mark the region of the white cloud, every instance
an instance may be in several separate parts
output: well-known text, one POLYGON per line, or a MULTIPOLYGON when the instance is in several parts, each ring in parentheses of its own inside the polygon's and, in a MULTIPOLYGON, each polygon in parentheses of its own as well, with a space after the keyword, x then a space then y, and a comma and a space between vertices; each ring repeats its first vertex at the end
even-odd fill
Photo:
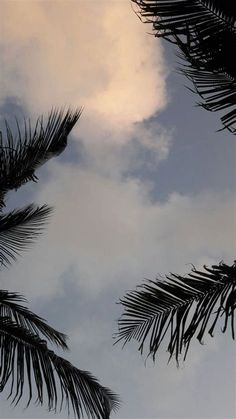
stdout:
POLYGON ((1 101, 7 96, 18 96, 27 104, 29 111, 37 114, 56 106, 69 105, 73 107, 85 106, 85 116, 80 125, 80 133, 88 142, 90 138, 110 142, 112 137, 115 141, 126 142, 133 123, 141 121, 164 107, 167 100, 165 86, 167 71, 163 61, 161 45, 152 37, 147 35, 145 29, 131 9, 129 2, 119 0, 103 2, 84 1, 56 2, 1 2, 1 15, 5 17, 2 23, 0 43, 1 53, 0 57, 1 63, 1 101))
POLYGON ((106 177, 86 169, 80 169, 75 165, 62 165, 51 162, 51 180, 41 188, 41 192, 36 199, 37 202, 47 202, 56 206, 56 210, 47 233, 34 248, 31 255, 26 255, 18 264, 5 273, 5 283, 10 284, 12 289, 22 287, 22 291, 34 296, 55 294, 62 288, 62 284, 69 271, 77 284, 86 293, 96 294, 107 288, 116 286, 118 280, 121 286, 129 287, 141 281, 145 276, 152 277, 158 272, 179 271, 189 271, 188 263, 214 263, 224 257, 232 258, 235 247, 235 236, 232 229, 235 219, 234 211, 235 207, 234 198, 227 191, 223 194, 201 193, 194 197, 182 196, 178 194, 172 194, 166 203, 151 202, 150 186, 133 179, 123 180, 106 177), (30 275, 31 265, 35 269, 34 274, 30 275), (228 221, 222 224, 222 218, 228 221))
POLYGON ((143 122, 164 108, 167 103, 166 80, 168 71, 164 62, 161 43, 146 33, 145 26, 140 24, 128 1, 121 0, 101 2, 75 0, 68 2, 44 2, 40 1, 28 2, 1 2, 0 8, 3 18, 0 41, 0 64, 1 68, 0 89, 1 93, 0 102, 4 103, 6 96, 17 96, 26 106, 30 115, 37 116, 48 111, 54 106, 70 106, 74 108, 84 106, 84 112, 74 131, 84 143, 90 165, 94 165, 94 170, 118 176, 128 169, 144 163, 134 158, 132 140, 153 155, 152 161, 156 163, 167 157, 171 144, 171 134, 166 130, 153 124, 147 125, 143 122))

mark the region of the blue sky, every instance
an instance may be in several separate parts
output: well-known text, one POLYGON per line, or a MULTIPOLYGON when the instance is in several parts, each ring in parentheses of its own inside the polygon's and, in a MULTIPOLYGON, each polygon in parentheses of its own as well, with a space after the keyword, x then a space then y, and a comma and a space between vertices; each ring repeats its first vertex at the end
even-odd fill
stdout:
MULTIPOLYGON (((90 370, 101 382, 121 395, 123 404, 115 416, 119 419, 182 418, 233 419, 235 415, 235 363, 234 344, 229 336, 216 333, 215 339, 207 339, 205 347, 194 342, 186 363, 177 369, 174 363, 167 365, 167 354, 162 350, 155 365, 141 357, 135 344, 125 347, 113 346, 112 338, 121 309, 116 303, 126 290, 133 288, 145 278, 153 279, 159 273, 175 272, 184 273, 189 271, 189 262, 199 267, 216 263, 222 259, 231 264, 234 259, 235 241, 235 137, 225 131, 216 133, 220 126, 219 116, 195 107, 196 96, 183 87, 187 80, 174 72, 175 58, 169 47, 147 34, 147 26, 141 24, 131 9, 129 1, 120 0, 99 2, 78 0, 66 2, 1 2, 0 8, 3 18, 0 41, 1 90, 0 105, 1 118, 25 115, 33 119, 42 113, 47 115, 52 106, 85 107, 64 154, 58 159, 54 159, 39 171, 40 183, 27 185, 16 194, 9 194, 8 206, 22 206, 31 201, 55 205, 55 212, 48 229, 31 250, 13 266, 2 274, 2 287, 23 293, 30 302, 30 308, 47 319, 52 324, 69 335, 71 352, 66 356, 80 368, 90 370)), ((23 404, 13 410, 2 393, 0 419, 53 417, 43 408, 33 406, 23 411, 23 404)), ((66 418, 65 411, 55 417, 66 418)))

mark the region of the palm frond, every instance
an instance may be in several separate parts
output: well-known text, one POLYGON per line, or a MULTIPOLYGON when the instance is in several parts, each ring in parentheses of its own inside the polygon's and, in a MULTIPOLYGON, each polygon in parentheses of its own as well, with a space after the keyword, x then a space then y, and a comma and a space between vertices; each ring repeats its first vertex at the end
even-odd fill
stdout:
POLYGON ((156 37, 161 37, 175 44, 180 50, 185 61, 188 65, 182 67, 181 72, 189 78, 195 87, 195 93, 199 94, 204 100, 201 104, 204 108, 210 111, 220 111, 224 110, 225 114, 221 118, 222 123, 225 128, 229 129, 232 133, 236 133, 236 64, 232 57, 231 48, 236 45, 236 6, 231 1, 219 0, 131 0, 139 6, 139 14, 146 23, 151 23, 156 37), (230 107, 234 108, 225 112, 230 107))
POLYGON ((132 339, 139 341, 139 349, 142 353, 146 344, 148 347, 148 353, 155 359, 156 353, 165 337, 169 336, 167 350, 171 357, 175 356, 177 363, 181 355, 186 356, 192 339, 195 335, 201 343, 207 330, 212 337, 218 320, 223 317, 223 332, 225 332, 230 322, 231 326, 232 338, 235 338, 234 323, 234 311, 236 307, 236 262, 231 267, 222 262, 218 265, 214 265, 210 268, 204 267, 205 271, 199 271, 194 268, 187 276, 171 274, 165 280, 158 278, 154 281, 149 280, 134 291, 130 291, 120 302, 124 306, 124 311, 118 323, 119 330, 116 336, 117 342, 122 340, 125 344, 132 339))
POLYGON ((5 318, 9 319, 19 326, 27 330, 32 334, 41 335, 52 343, 55 344, 65 350, 69 348, 66 343, 67 338, 65 334, 59 332, 47 324, 45 320, 38 316, 27 308, 19 303, 26 302, 25 298, 17 293, 6 291, 8 290, 0 290, 0 318, 5 318))
POLYGON ((7 122, 5 122, 5 136, 1 131, 0 140, 0 176, 1 206, 4 206, 4 196, 6 192, 13 189, 17 189, 25 183, 29 181, 38 181, 34 171, 51 158, 57 156, 63 152, 67 144, 67 138, 69 134, 81 115, 82 109, 77 110, 73 112, 69 109, 66 113, 56 110, 52 110, 49 115, 46 125, 45 126, 43 116, 38 119, 34 129, 32 129, 30 121, 24 121, 24 129, 20 128, 18 121, 16 121, 17 135, 15 135, 7 122))
MULTIPOLYGON (((178 45, 181 53, 177 54, 185 63, 179 68, 179 72, 183 74, 193 83, 194 87, 193 92, 198 94, 202 99, 199 105, 210 111, 224 111, 231 107, 221 118, 222 125, 235 135, 236 115, 236 65, 231 59, 228 49, 228 44, 233 41, 224 39, 224 45, 221 50, 219 46, 222 39, 217 40, 215 36, 214 42, 209 42, 207 48, 203 48, 204 40, 201 41, 200 33, 190 44, 184 43, 178 39, 178 45), (194 44, 201 44, 200 53, 194 49, 194 44)), ((235 43, 236 45, 236 36, 235 43)))
POLYGON ((32 204, 20 210, 15 210, 7 214, 0 216, 0 261, 3 266, 10 264, 12 260, 15 260, 20 251, 29 248, 39 234, 42 233, 44 226, 47 221, 52 209, 46 205, 39 207, 32 204))
POLYGON ((68 409, 68 414, 72 408, 76 417, 81 418, 86 414, 88 418, 97 419, 108 419, 112 410, 115 410, 118 406, 118 397, 110 390, 100 385, 98 382, 89 372, 80 370, 72 365, 70 362, 56 355, 53 351, 48 349, 46 341, 42 340, 38 336, 6 317, 0 319, 0 353, 1 357, 0 376, 0 389, 2 392, 9 383, 10 389, 9 398, 13 398, 13 403, 17 404, 22 397, 26 380, 28 385, 28 406, 32 399, 33 388, 36 389, 37 397, 36 403, 43 404, 46 397, 49 410, 61 410, 64 404, 68 409))
POLYGON ((231 1, 221 0, 136 0, 131 0, 140 8, 138 13, 146 23, 152 23, 155 32, 155 36, 170 39, 175 42, 175 36, 186 36, 187 32, 191 32, 194 33, 196 28, 199 30, 208 34, 229 30, 235 33, 235 27, 236 9, 231 1))

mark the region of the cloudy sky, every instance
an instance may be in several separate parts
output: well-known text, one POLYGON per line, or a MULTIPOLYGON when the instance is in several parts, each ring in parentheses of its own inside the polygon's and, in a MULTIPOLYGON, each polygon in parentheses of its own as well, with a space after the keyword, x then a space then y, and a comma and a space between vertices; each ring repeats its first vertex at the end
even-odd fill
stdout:
MULTIPOLYGON (((142 24, 133 11, 129 0, 5 1, 0 2, 1 19, 0 38, 0 117, 35 117, 49 112, 53 106, 77 108, 84 105, 84 111, 70 138, 68 147, 60 158, 52 160, 39 171, 39 184, 29 184, 8 198, 9 207, 22 206, 30 202, 47 203, 56 207, 48 229, 29 252, 1 276, 1 287, 24 294, 30 302, 30 308, 48 320, 50 324, 68 334, 71 351, 66 357, 81 369, 90 370, 102 383, 121 395, 122 403, 116 419, 183 418, 232 419, 236 417, 235 400, 236 382, 234 344, 229 335, 216 334, 215 338, 206 340, 206 345, 193 344, 186 363, 177 370, 174 362, 167 365, 167 354, 161 350, 155 366, 141 357, 134 343, 123 349, 118 345, 114 347, 112 338, 121 309, 116 303, 126 290, 132 289, 146 278, 154 279, 157 273, 188 273, 190 262, 199 267, 223 261, 231 265, 235 257, 235 138, 227 132, 215 132, 221 127, 219 117, 195 106, 196 97, 184 87, 186 80, 174 72, 176 58, 172 49, 150 35, 151 27, 142 24)), ((31 407, 25 411, 23 403, 14 410, 2 393, 0 419, 45 418, 55 417, 43 407, 31 407)), ((55 416, 62 419, 67 417, 63 412, 55 416)))

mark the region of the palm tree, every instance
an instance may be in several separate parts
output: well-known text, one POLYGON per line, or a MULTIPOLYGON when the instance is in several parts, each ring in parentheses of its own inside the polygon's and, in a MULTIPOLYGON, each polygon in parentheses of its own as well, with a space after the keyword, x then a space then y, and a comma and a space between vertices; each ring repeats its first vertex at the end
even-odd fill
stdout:
POLYGON ((180 51, 179 57, 184 61, 179 70, 193 82, 195 92, 201 96, 201 106, 210 111, 223 111, 224 113, 221 119, 224 128, 229 129, 232 133, 236 134, 236 63, 232 56, 233 49, 236 45, 236 7, 235 2, 228 0, 132 0, 138 7, 137 15, 146 23, 151 23, 156 37, 163 38, 177 46, 180 51))
POLYGON ((178 365, 180 357, 186 358, 190 343, 194 335, 201 343, 207 331, 212 337, 216 326, 223 317, 223 325, 222 332, 226 331, 230 323, 232 338, 235 339, 234 324, 234 313, 236 306, 236 262, 231 267, 222 262, 218 265, 214 265, 210 268, 204 267, 205 271, 198 271, 194 266, 188 276, 184 276, 173 274, 167 275, 166 279, 158 278, 154 281, 150 280, 139 286, 135 291, 131 291, 119 302, 124 306, 124 311, 118 323, 119 330, 116 336, 117 341, 123 341, 124 345, 132 339, 139 341, 139 351, 143 352, 146 344, 148 348, 148 354, 155 360, 156 354, 162 342, 166 342, 170 360, 174 355, 178 365))
MULTIPOLYGON (((110 390, 100 385, 96 379, 89 372, 78 369, 69 362, 55 353, 49 345, 53 344, 62 349, 67 350, 66 336, 49 326, 43 319, 32 312, 22 304, 24 298, 16 293, 0 290, 0 392, 8 387, 10 397, 16 405, 28 389, 28 398, 27 407, 31 401, 35 392, 38 404, 43 404, 46 398, 49 410, 61 409, 63 405, 67 405, 69 414, 71 408, 79 419, 85 414, 90 418, 106 419, 110 417, 110 413, 118 407, 118 397, 110 390)), ((25 121, 22 129, 16 121, 16 135, 14 135, 8 123, 6 122, 5 138, 1 131, 0 140, 0 208, 5 207, 5 195, 9 190, 16 189, 30 180, 37 181, 35 170, 52 157, 59 155, 67 145, 67 137, 81 115, 82 109, 73 112, 69 109, 66 113, 53 110, 49 115, 47 123, 44 127, 43 117, 39 118, 33 130, 29 121, 25 121)), ((22 250, 28 247, 42 230, 52 209, 45 205, 39 207, 32 204, 25 208, 0 215, 0 259, 3 266, 11 263, 22 250)))

